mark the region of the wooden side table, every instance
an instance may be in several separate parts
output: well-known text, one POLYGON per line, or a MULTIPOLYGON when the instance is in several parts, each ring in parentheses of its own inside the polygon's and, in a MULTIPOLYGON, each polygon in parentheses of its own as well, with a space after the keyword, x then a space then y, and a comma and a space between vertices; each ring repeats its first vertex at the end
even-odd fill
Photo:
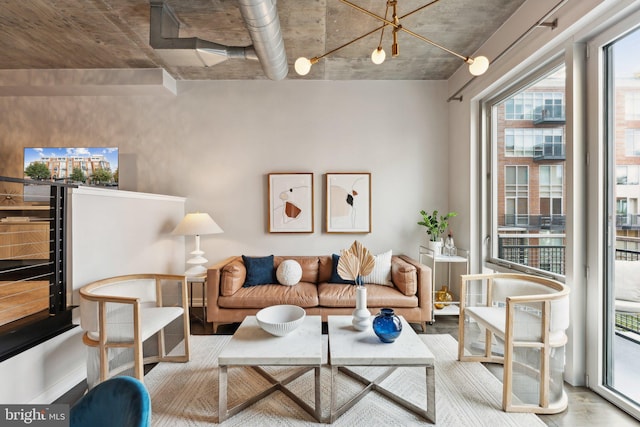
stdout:
POLYGON ((202 294, 202 305, 203 315, 204 316, 200 317, 194 314, 194 318, 195 317, 202 322, 203 326, 206 326, 207 320, 207 313, 206 296, 207 286, 206 282, 207 278, 205 274, 202 276, 187 276, 187 282, 189 286, 189 295, 190 301, 189 306, 193 308, 193 287, 194 283, 201 284, 202 294))

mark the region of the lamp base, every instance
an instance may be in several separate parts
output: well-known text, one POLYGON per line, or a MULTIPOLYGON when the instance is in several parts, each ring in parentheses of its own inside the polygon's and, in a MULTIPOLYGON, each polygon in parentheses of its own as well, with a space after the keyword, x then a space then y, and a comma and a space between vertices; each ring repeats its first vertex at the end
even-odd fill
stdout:
POLYGON ((202 276, 206 274, 207 273, 207 269, 205 266, 201 265, 197 265, 190 268, 185 271, 185 276, 193 277, 196 276, 202 276))

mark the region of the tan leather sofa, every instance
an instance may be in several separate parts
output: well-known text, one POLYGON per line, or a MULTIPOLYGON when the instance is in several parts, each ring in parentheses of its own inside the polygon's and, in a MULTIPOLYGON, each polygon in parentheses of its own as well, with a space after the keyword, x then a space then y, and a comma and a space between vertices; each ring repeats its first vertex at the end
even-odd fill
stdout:
MULTIPOLYGON (((302 266, 302 278, 295 286, 285 286, 277 283, 248 287, 243 287, 246 276, 246 269, 241 256, 231 257, 209 268, 207 278, 207 321, 213 323, 214 332, 219 324, 240 322, 248 315, 255 315, 261 308, 281 304, 291 304, 303 307, 308 315, 321 315, 324 322, 328 315, 350 315, 355 307, 356 294, 354 285, 329 283, 332 271, 332 255, 324 256, 274 256, 274 269, 285 259, 295 259, 302 266)), ((398 315, 403 315, 408 322, 421 324, 424 330, 432 315, 432 285, 430 268, 405 255, 393 255, 391 262, 391 278, 393 286, 367 284, 367 305, 372 314, 376 315, 383 306, 393 308, 398 315)))

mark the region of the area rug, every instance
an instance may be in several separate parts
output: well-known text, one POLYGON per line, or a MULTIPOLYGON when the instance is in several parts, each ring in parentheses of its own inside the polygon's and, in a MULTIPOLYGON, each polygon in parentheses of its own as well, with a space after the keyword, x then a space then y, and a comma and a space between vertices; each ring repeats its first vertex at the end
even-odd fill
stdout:
MULTIPOLYGON (((532 427, 545 425, 535 414, 504 413, 501 409, 502 383, 479 363, 469 362, 460 363, 456 359, 457 343, 451 335, 420 335, 436 357, 436 402, 437 426, 473 427, 484 426, 523 426, 532 427)), ((191 336, 191 361, 187 363, 160 363, 145 376, 145 383, 151 393, 152 409, 152 425, 157 427, 208 426, 216 423, 218 416, 217 356, 223 346, 232 336, 191 336)), ((322 425, 282 393, 277 391, 221 424, 225 426, 307 426, 322 425)), ((376 392, 371 392, 334 422, 334 426, 400 426, 431 425, 422 418, 404 409, 376 392)), ((423 368, 401 368, 385 380, 384 385, 417 405, 425 405, 425 374, 423 368)), ((228 395, 229 407, 269 386, 264 378, 248 368, 230 368, 228 374, 229 391, 228 395)), ((313 406, 313 373, 309 372, 290 384, 289 389, 313 406)), ((348 400, 364 386, 342 375, 338 382, 339 389, 338 400, 340 404, 348 400)), ((330 400, 330 369, 323 366, 321 376, 323 416, 328 415, 330 400)), ((382 368, 366 367, 357 372, 368 378, 378 374, 382 368)), ((268 368, 273 375, 285 375, 290 371, 283 368, 268 368)))

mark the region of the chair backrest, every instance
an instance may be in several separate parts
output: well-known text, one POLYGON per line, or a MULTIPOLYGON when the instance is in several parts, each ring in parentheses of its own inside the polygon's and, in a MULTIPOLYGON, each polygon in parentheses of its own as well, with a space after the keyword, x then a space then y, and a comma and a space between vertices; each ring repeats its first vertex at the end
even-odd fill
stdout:
POLYGON ((80 318, 82 330, 93 332, 98 332, 99 328, 98 315, 98 303, 87 299, 83 297, 83 293, 106 296, 113 296, 137 298, 143 303, 156 303, 156 282, 154 277, 143 277, 139 275, 133 276, 124 276, 97 281, 87 285, 82 289, 80 301, 80 318))
POLYGON ((151 402, 149 394, 143 383, 135 378, 126 376, 111 378, 95 386, 74 405, 70 408, 70 427, 146 427, 151 425, 151 402))
MULTIPOLYGON (((562 296, 551 301, 550 326, 549 330, 553 332, 566 330, 569 326, 570 322, 570 305, 567 287, 559 282, 552 280, 533 276, 530 278, 523 275, 501 275, 497 274, 493 280, 492 297, 493 301, 505 301, 507 297, 519 296, 542 295, 562 293, 562 296)), ((539 303, 529 304, 533 308, 541 308, 539 303)))

